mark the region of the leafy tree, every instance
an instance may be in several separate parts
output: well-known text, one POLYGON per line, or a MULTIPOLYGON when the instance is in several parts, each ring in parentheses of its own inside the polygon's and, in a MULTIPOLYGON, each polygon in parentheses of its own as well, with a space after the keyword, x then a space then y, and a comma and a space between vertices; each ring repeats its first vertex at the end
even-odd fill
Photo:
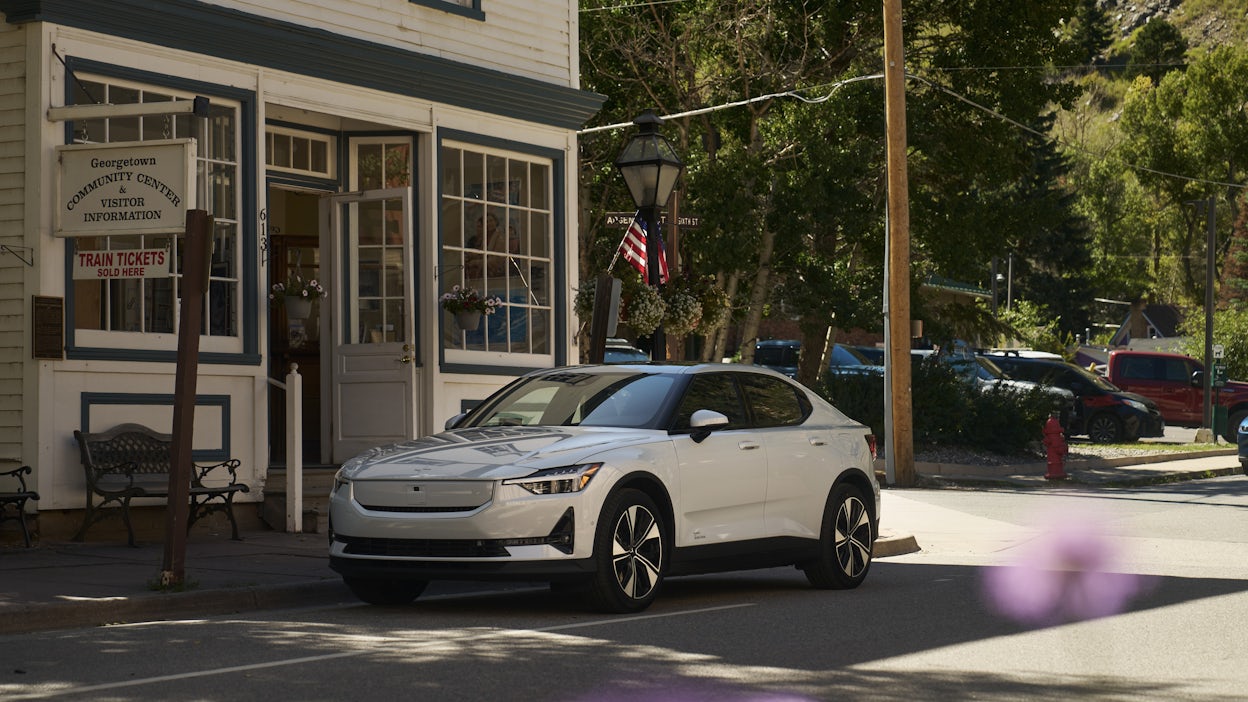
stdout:
POLYGON ((1158 216, 1170 219, 1155 229, 1150 253, 1160 285, 1163 256, 1174 256, 1180 273, 1179 288, 1189 302, 1204 300, 1204 272, 1205 218, 1187 203, 1217 194, 1224 211, 1216 221, 1236 221, 1239 212, 1239 193, 1248 177, 1248 121, 1243 120, 1241 106, 1248 102, 1248 52, 1242 47, 1221 47, 1193 61, 1186 71, 1167 74, 1156 87, 1144 77, 1137 78, 1124 99, 1121 124, 1124 140, 1120 147, 1121 160, 1135 166, 1135 176, 1151 193, 1158 216))
MULTIPOLYGON (((877 79, 833 89, 841 81, 877 74, 883 57, 880 4, 863 0, 746 0, 736 3, 690 0, 680 3, 629 5, 582 12, 583 84, 609 98, 595 124, 623 122, 648 105, 662 114, 684 113, 666 127, 687 159, 683 203, 702 217, 702 227, 682 234, 681 261, 699 274, 712 274, 735 296, 746 362, 761 318, 768 309, 796 310, 805 337, 803 373, 819 372, 831 325, 880 328, 885 190, 883 84, 877 79), (805 105, 791 98, 750 99, 790 91, 819 102, 805 105), (742 102, 724 111, 713 106, 742 102)), ((989 258, 1007 253, 1001 232, 1023 231, 1034 213, 1016 214, 1006 205, 1035 166, 1030 138, 1014 123, 1034 124, 1054 105, 1070 105, 1079 88, 1049 70, 1003 71, 997 67, 1063 65, 1077 59, 1079 48, 1056 31, 1074 16, 1080 0, 1023 0, 1004 13, 990 0, 949 3, 938 0, 917 0, 907 5, 906 43, 908 138, 910 149, 912 286, 934 270, 953 277, 980 276, 989 258)), ((617 241, 601 246, 594 211, 627 208, 628 199, 610 165, 629 133, 622 130, 589 134, 582 140, 584 209, 581 251, 606 260, 617 241)), ((603 265, 587 260, 581 277, 603 265)), ((706 352, 727 355, 716 341, 706 352)))
POLYGON ((1133 75, 1146 75, 1154 85, 1158 85, 1163 77, 1168 73, 1182 68, 1188 47, 1187 43, 1178 29, 1165 19, 1153 18, 1138 31, 1128 59, 1128 65, 1133 75))
POLYGON ((1071 42, 1080 49, 1081 62, 1094 62, 1112 42, 1112 31, 1107 14, 1100 6, 1099 0, 1080 0, 1072 25, 1071 42))

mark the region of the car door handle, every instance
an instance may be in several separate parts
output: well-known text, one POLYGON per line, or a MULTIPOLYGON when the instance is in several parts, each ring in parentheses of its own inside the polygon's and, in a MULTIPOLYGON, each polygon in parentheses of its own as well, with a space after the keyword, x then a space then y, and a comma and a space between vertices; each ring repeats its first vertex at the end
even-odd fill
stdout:
POLYGON ((826 444, 826 441, 820 438, 812 437, 809 439, 809 443, 813 446, 822 446, 826 444))
POLYGON ((752 441, 740 441, 738 445, 740 450, 751 450, 759 448, 760 444, 756 442, 752 441))

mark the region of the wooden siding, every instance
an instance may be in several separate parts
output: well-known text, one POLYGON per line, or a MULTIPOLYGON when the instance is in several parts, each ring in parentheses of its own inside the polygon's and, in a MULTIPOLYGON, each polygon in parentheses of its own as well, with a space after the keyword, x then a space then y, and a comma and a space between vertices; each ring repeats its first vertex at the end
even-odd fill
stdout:
POLYGON ((578 3, 567 0, 489 0, 483 3, 484 21, 404 0, 210 0, 211 4, 345 35, 368 41, 574 88, 579 86, 579 76, 573 75, 575 61, 571 52, 579 52, 578 37, 570 35, 575 26, 578 3))
MULTIPOLYGON (((25 165, 25 32, 23 28, 4 24, 0 26, 0 243, 16 248, 24 245, 25 165)), ((25 297, 23 285, 24 265, 17 257, 0 253, 0 458, 22 460, 23 405, 22 378, 26 357, 24 349, 25 297)))

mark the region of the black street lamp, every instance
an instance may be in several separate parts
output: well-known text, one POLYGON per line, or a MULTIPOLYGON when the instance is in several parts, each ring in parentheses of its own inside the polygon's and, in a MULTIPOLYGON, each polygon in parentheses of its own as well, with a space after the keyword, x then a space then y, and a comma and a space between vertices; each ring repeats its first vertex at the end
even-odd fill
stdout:
MULTIPOLYGON (((659 260, 661 238, 658 230, 659 212, 667 203, 684 165, 672 146, 658 131, 663 120, 651 110, 646 110, 632 122, 638 127, 638 132, 629 142, 616 160, 615 165, 624 178, 634 201, 646 226, 647 278, 648 285, 659 286, 661 282, 659 260)), ((652 335, 653 347, 651 351, 651 360, 662 361, 666 359, 666 344, 661 323, 652 335)))

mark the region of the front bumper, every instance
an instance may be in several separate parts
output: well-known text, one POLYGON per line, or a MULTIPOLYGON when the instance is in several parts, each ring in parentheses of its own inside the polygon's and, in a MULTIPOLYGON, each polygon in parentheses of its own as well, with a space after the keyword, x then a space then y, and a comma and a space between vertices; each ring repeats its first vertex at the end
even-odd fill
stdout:
MULTIPOLYGON (((397 577, 427 579, 555 579, 588 573, 597 509, 585 501, 590 491, 564 496, 534 495, 517 486, 495 485, 489 490, 475 492, 484 500, 461 507, 395 506, 383 503, 388 488, 374 484, 359 489, 370 506, 359 504, 355 487, 349 484, 337 488, 330 496, 330 564, 333 569, 346 577, 397 577)), ((430 504, 436 500, 439 486, 433 480, 420 483, 424 492, 431 493, 430 504)), ((401 496, 405 481, 396 481, 394 487, 401 496)))

